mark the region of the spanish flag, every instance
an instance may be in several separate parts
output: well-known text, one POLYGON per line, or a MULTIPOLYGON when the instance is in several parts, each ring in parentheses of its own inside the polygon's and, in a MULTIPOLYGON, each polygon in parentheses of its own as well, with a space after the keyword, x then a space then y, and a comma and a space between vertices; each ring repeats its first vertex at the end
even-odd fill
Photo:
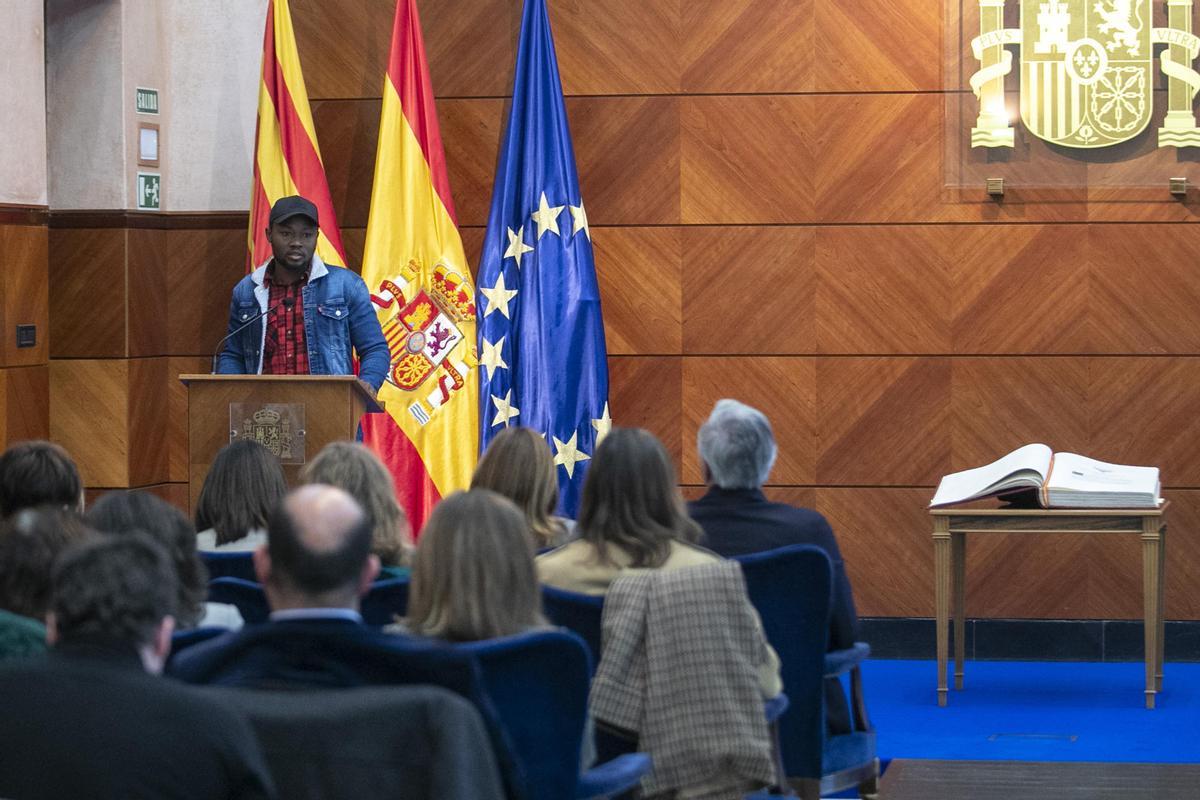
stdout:
POLYGON ((478 409, 475 294, 457 224, 415 0, 398 0, 387 72, 384 82, 376 166, 362 270, 390 348, 391 367, 379 395, 389 414, 367 415, 363 423, 364 441, 380 454, 393 472, 399 497, 415 531, 419 531, 434 505, 450 492, 467 486, 478 457, 478 409))
POLYGON ((319 149, 295 40, 288 0, 270 0, 267 7, 254 162, 254 171, 248 234, 248 271, 271 258, 271 248, 265 234, 270 208, 281 197, 301 195, 313 202, 318 209, 320 229, 316 253, 326 263, 346 267, 345 254, 319 149))

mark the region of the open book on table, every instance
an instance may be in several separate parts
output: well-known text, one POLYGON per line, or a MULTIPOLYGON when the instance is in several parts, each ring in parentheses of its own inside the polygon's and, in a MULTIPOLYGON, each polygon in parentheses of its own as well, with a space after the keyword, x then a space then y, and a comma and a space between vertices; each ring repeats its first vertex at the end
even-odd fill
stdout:
POLYGON ((943 476, 930 507, 952 505, 995 495, 1021 505, 1067 508, 1156 508, 1161 502, 1159 468, 1110 464, 1072 453, 1055 453, 1045 444, 1028 444, 987 465, 943 476))

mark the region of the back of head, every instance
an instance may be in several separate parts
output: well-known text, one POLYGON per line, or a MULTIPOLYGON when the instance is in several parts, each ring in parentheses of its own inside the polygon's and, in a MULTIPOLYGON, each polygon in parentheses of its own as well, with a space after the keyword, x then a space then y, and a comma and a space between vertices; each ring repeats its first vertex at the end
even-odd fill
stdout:
POLYGON ((700 428, 697 435, 697 445, 700 458, 706 466, 708 483, 724 489, 759 489, 766 481, 777 456, 777 447, 769 421, 761 411, 735 400, 723 399, 718 401, 708 419, 700 428))
POLYGON ((616 546, 629 553, 632 567, 659 567, 668 557, 672 540, 694 542, 699 538, 700 528, 687 515, 676 484, 675 473, 664 447, 652 434, 642 429, 614 428, 596 448, 583 488, 578 519, 578 529, 582 538, 594 544, 602 559, 608 559, 607 546, 616 546))
POLYGON ((168 555, 158 543, 142 533, 118 537, 95 537, 70 549, 60 558, 53 571, 53 591, 51 609, 59 641, 85 637, 120 642, 141 648, 152 643, 161 621, 175 613, 176 577, 168 555))
POLYGON ((171 558, 178 578, 175 616, 181 629, 195 626, 203 616, 208 580, 207 570, 196 549, 196 534, 193 525, 180 510, 155 495, 142 491, 125 492, 115 491, 103 496, 87 511, 86 519, 89 526, 100 533, 126 535, 138 532, 146 534, 159 543, 171 558))
POLYGON ((353 498, 342 489, 313 483, 291 492, 271 517, 268 528, 267 552, 270 560, 270 572, 267 581, 274 589, 287 592, 303 601, 309 607, 339 606, 356 599, 358 586, 371 554, 371 529, 368 518, 353 498))
POLYGON ((495 492, 481 488, 451 495, 436 506, 424 528, 414 560, 407 621, 411 632, 456 641, 471 641, 512 635, 544 623, 540 606, 540 591, 533 562, 533 551, 525 517, 515 505, 495 492))
POLYGON ((512 427, 504 430, 493 439, 478 463, 471 482, 471 488, 489 489, 509 499, 523 512, 535 537, 535 546, 542 547, 556 543, 565 533, 564 525, 553 517, 558 504, 558 485, 555 465, 548 444, 539 434, 526 427, 512 427))
POLYGON ((280 460, 259 443, 249 439, 240 439, 227 445, 217 454, 206 477, 197 501, 195 516, 196 530, 214 529, 218 545, 240 540, 254 530, 265 530, 270 515, 287 491, 286 479, 280 460))
POLYGON ((373 451, 360 443, 343 441, 328 444, 301 472, 301 478, 306 483, 323 484, 340 488, 354 498, 367 516, 372 532, 372 550, 385 565, 393 566, 407 564, 411 537, 410 524, 396 498, 394 481, 387 468, 373 451))
POLYGON ((21 509, 44 505, 79 508, 82 496, 82 482, 76 465, 66 450, 55 444, 45 441, 29 441, 12 445, 0 455, 0 517, 6 517, 21 509))
POLYGON ((29 618, 43 619, 49 607, 51 592, 51 575, 54 564, 59 555, 73 545, 83 541, 89 532, 76 511, 55 506, 22 509, 0 524, 0 608, 29 618))

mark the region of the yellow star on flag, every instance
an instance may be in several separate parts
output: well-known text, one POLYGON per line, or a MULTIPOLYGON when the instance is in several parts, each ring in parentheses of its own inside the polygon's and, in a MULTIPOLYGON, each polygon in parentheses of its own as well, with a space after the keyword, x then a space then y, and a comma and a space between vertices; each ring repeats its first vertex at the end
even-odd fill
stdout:
POLYGON ((609 412, 609 407, 606 401, 601 418, 591 420, 591 424, 596 432, 595 444, 598 447, 600 443, 608 434, 611 430, 612 422, 609 412))
POLYGON ((497 410, 497 412, 491 424, 494 426, 502 424, 507 428, 509 425, 509 420, 519 415, 519 410, 511 404, 511 397, 512 391, 510 388, 503 399, 500 398, 495 395, 491 395, 491 399, 497 410))
POLYGON ((550 231, 557 235, 561 235, 558 227, 557 218, 565 206, 549 206, 545 192, 542 192, 538 210, 532 213, 531 217, 538 227, 536 239, 540 239, 543 234, 550 231))
POLYGON ((570 210, 574 222, 572 235, 576 234, 582 230, 590 241, 590 230, 587 215, 582 200, 579 206, 570 206, 570 210))
POLYGON ((524 243, 523 238, 523 226, 514 232, 511 228, 506 229, 509 240, 509 246, 504 254, 504 258, 513 257, 519 270, 522 257, 524 253, 531 252, 534 248, 524 243))
POLYGON ((484 314, 485 318, 497 309, 507 318, 510 318, 508 303, 518 294, 518 290, 511 290, 507 289, 503 272, 498 275, 496 283, 492 288, 480 287, 480 292, 488 299, 488 306, 484 314))
POLYGON ((554 463, 565 467, 569 478, 573 478, 573 472, 575 464, 580 461, 589 460, 590 456, 577 449, 577 431, 566 443, 552 436, 557 452, 554 458, 554 463))
POLYGON ((506 337, 502 336, 499 341, 493 344, 485 339, 482 340, 483 349, 478 362, 483 366, 487 368, 488 373, 487 378, 490 381, 495 371, 502 368, 507 369, 509 365, 503 360, 502 353, 504 342, 506 337))

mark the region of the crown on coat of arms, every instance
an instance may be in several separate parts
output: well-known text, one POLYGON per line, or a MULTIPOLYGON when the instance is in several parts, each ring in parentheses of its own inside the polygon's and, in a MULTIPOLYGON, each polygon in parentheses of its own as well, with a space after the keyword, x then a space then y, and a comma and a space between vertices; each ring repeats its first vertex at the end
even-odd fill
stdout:
POLYGON ((430 291, 436 303, 456 322, 461 322, 475 318, 475 305, 469 289, 458 274, 449 270, 446 266, 439 264, 434 271, 430 291))
POLYGON ((253 420, 255 424, 265 426, 278 424, 281 419, 281 414, 277 411, 267 408, 262 408, 253 415, 253 420))

